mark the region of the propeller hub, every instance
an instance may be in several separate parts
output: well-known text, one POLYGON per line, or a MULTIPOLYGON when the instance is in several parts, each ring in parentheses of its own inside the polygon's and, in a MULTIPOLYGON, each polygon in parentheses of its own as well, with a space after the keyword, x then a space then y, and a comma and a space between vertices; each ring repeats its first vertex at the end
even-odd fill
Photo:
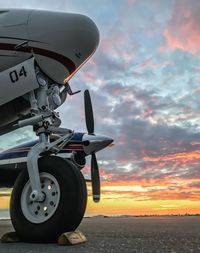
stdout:
POLYGON ((107 147, 107 146, 113 142, 113 141, 114 140, 109 137, 98 135, 84 134, 83 137, 82 141, 87 143, 87 145, 83 145, 84 152, 89 155, 90 154, 97 152, 107 147))

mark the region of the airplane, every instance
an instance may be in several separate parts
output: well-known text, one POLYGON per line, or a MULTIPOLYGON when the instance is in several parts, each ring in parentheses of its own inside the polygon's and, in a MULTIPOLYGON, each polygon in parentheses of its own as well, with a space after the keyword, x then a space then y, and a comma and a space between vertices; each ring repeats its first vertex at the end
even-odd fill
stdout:
POLYGON ((28 142, 4 151, 0 155, 0 187, 13 187, 10 203, 10 214, 13 227, 21 239, 28 242, 55 242, 62 232, 74 231, 79 225, 84 215, 87 203, 87 195, 86 180, 81 171, 85 164, 85 156, 91 156, 91 179, 93 200, 97 203, 100 199, 100 181, 99 170, 95 153, 113 144, 113 138, 94 134, 94 119, 91 98, 88 89, 84 93, 84 103, 87 132, 78 133, 70 129, 60 127, 62 122, 56 109, 66 101, 68 95, 75 95, 81 91, 73 92, 68 82, 75 74, 93 55, 99 44, 99 32, 97 26, 89 17, 79 14, 38 10, 16 9, 1 9, 0 15, 0 136, 26 126, 31 126, 38 139, 28 142))

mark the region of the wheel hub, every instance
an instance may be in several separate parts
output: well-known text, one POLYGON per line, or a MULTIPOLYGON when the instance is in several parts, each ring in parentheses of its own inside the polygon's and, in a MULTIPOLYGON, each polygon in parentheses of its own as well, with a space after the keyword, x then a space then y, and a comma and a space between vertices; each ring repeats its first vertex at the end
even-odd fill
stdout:
POLYGON ((22 192, 21 199, 21 208, 23 213, 27 220, 28 220, 33 223, 41 223, 46 221, 54 214, 57 209, 60 199, 60 188, 58 183, 55 177, 49 173, 43 172, 44 173, 40 173, 40 178, 42 193, 43 193, 45 197, 43 201, 41 202, 35 202, 30 200, 31 189, 30 180, 26 183, 22 192))

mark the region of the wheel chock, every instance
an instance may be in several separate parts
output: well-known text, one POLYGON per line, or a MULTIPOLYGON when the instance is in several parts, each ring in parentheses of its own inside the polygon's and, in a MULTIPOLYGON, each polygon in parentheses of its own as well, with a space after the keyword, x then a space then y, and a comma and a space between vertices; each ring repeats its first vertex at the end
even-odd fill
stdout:
POLYGON ((9 232, 5 234, 1 237, 1 243, 15 243, 20 242, 20 238, 18 236, 16 232, 9 232))
POLYGON ((88 240, 86 238, 85 236, 81 231, 77 230, 76 231, 68 232, 66 232, 60 235, 58 239, 58 244, 62 246, 70 246, 79 244, 84 243, 88 240))
MULTIPOLYGON (((85 236, 81 231, 77 230, 76 231, 68 232, 66 232, 60 235, 58 239, 58 244, 62 246, 69 246, 76 245, 78 244, 85 243, 87 240, 85 236)), ((1 237, 1 243, 16 243, 21 242, 21 241, 19 237, 16 232, 9 232, 5 234, 1 237)))

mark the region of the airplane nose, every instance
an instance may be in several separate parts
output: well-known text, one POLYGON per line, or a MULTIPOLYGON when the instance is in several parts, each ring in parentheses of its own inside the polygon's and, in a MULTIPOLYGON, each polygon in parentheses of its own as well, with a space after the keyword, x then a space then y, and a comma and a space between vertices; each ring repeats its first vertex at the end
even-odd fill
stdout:
POLYGON ((54 81, 62 84, 68 81, 91 56, 95 51, 99 43, 99 31, 95 23, 87 16, 79 14, 56 12, 34 10, 31 14, 29 21, 28 28, 30 36, 29 45, 34 53, 34 56, 41 69, 54 81))
POLYGON ((98 135, 94 135, 84 134, 83 139, 82 138, 83 143, 86 143, 83 146, 84 151, 86 154, 90 154, 94 152, 97 152, 105 148, 113 142, 113 141, 114 140, 109 137, 98 135))
POLYGON ((114 140, 110 138, 106 138, 108 139, 104 140, 105 147, 109 146, 113 141, 114 140))

